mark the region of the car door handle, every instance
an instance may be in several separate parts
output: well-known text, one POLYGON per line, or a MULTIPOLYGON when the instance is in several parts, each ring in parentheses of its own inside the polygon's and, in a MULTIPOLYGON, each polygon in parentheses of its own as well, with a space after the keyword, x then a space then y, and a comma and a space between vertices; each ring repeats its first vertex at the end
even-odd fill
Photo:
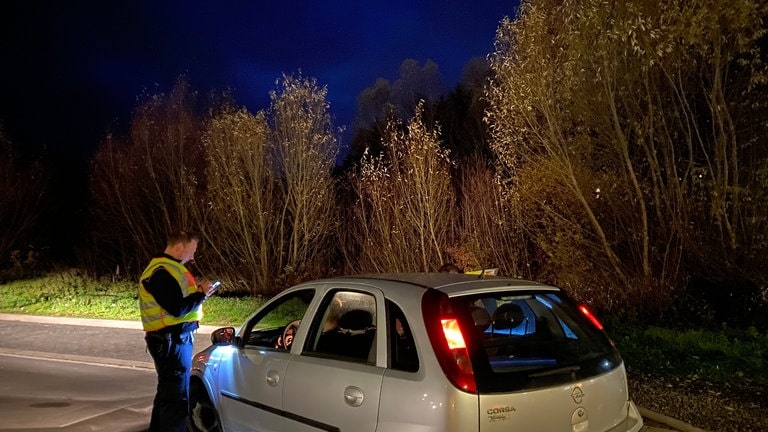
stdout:
POLYGON ((275 370, 269 370, 267 373, 266 377, 266 381, 268 385, 274 387, 278 385, 279 381, 279 373, 275 370))
POLYGON ((363 391, 359 388, 354 386, 350 386, 344 389, 344 399, 347 404, 351 406, 356 407, 362 405, 364 398, 363 391))

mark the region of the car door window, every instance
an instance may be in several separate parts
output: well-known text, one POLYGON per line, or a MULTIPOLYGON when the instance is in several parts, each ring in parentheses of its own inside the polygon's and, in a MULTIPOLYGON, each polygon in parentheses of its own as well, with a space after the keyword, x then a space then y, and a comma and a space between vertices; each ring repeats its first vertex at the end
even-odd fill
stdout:
POLYGON ((290 350, 293 337, 297 332, 306 311, 314 295, 314 289, 306 289, 284 296, 278 301, 268 306, 249 322, 245 332, 244 346, 253 346, 274 348, 284 350, 290 350))
POLYGON ((350 361, 363 362, 374 364, 376 356, 376 301, 374 295, 354 291, 339 290, 330 292, 322 304, 316 319, 313 323, 305 352, 310 354, 337 358, 350 361))
POLYGON ((415 344, 410 327, 402 310, 395 304, 387 299, 386 303, 387 313, 387 322, 389 338, 389 352, 388 356, 390 368, 400 370, 411 372, 418 372, 419 363, 415 344))

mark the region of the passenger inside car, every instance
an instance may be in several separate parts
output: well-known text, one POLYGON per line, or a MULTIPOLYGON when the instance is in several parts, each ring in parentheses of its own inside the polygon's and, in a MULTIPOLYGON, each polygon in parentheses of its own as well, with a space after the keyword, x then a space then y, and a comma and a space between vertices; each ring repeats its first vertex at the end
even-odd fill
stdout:
POLYGON ((388 306, 388 313, 390 317, 389 325, 390 329, 390 366, 395 369, 413 372, 417 371, 419 367, 416 349, 410 327, 407 322, 403 313, 398 307, 390 303, 388 306))

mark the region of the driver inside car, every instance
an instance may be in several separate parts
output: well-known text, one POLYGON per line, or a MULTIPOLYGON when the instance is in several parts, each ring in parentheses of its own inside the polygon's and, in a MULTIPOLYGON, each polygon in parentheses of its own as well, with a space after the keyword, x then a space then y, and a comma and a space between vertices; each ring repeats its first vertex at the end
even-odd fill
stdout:
POLYGON ((289 351, 293 341, 295 335, 298 329, 300 323, 299 319, 288 324, 285 328, 282 335, 279 337, 275 347, 279 349, 283 349, 289 351))

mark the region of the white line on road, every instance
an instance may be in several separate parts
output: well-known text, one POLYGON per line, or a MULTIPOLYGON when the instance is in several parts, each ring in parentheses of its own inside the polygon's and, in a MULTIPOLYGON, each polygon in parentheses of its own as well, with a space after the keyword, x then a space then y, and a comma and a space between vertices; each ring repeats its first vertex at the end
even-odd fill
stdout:
POLYGON ((51 361, 98 366, 137 370, 144 370, 154 372, 154 367, 153 363, 140 361, 84 356, 68 354, 63 354, 0 348, 0 356, 14 357, 18 358, 27 359, 47 360, 51 361))
MULTIPOLYGON (((10 314, 0 313, 0 320, 8 321, 31 322, 47 324, 57 324, 81 326, 132 329, 143 330, 141 322, 137 320, 114 320, 85 318, 42 316, 18 314, 10 314)), ((197 332, 199 334, 209 334, 221 326, 201 325, 197 332)))

